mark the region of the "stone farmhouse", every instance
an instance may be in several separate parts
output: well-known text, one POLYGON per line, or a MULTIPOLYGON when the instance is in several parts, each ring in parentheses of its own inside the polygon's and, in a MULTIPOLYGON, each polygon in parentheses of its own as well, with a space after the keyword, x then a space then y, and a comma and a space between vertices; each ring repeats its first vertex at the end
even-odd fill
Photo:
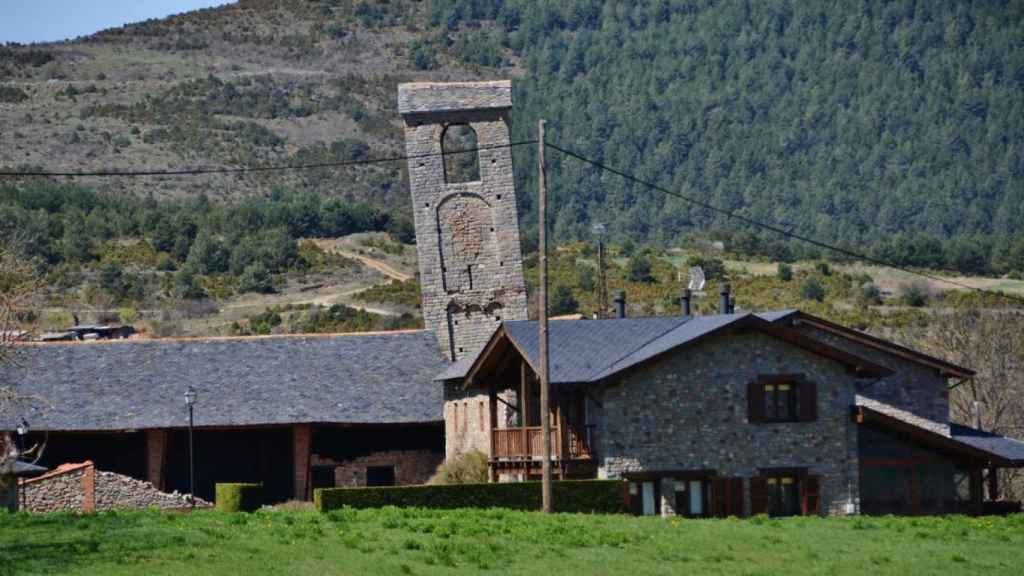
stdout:
POLYGON ((211 499, 215 482, 262 481, 271 500, 309 499, 316 487, 423 483, 443 460, 476 449, 487 455, 492 482, 537 479, 542 457, 541 409, 552 415, 553 468, 558 478, 622 478, 635 513, 692 516, 982 512, 999 510, 997 468, 1024 466, 1024 443, 949 422, 949 388, 973 376, 973 371, 795 310, 736 314, 725 289, 719 314, 692 316, 687 292, 675 317, 626 318, 624 296, 618 297, 615 319, 553 321, 550 325, 550 406, 539 403, 537 323, 528 319, 509 140, 510 82, 416 83, 399 86, 398 109, 404 118, 425 330, 385 333, 30 344, 25 363, 4 373, 24 392, 44 397, 53 408, 34 416, 33 429, 49 431, 48 465, 91 459, 99 468, 146 479, 164 490, 188 490, 187 415, 182 395, 190 384, 196 389, 196 495, 211 499))

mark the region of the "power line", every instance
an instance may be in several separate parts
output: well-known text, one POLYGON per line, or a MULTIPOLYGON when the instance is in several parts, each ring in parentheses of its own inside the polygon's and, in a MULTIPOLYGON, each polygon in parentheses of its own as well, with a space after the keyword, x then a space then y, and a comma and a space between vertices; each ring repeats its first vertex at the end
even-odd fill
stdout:
POLYGON ((536 144, 537 140, 526 140, 504 144, 457 150, 404 156, 396 156, 309 164, 252 166, 231 168, 208 168, 165 170, 122 171, 110 170, 95 172, 51 172, 47 171, 23 172, 0 171, 0 177, 134 177, 173 176, 284 171, 329 168, 413 160, 434 157, 514 147, 525 145, 536 144))
POLYGON ((646 181, 630 173, 616 169, 554 144, 546 142, 546 145, 568 156, 641 185, 706 209, 766 230, 859 260, 894 269, 935 281, 1002 298, 1024 304, 1024 298, 1002 292, 995 292, 931 274, 910 269, 891 262, 863 254, 784 229, 776 225, 759 221, 754 219, 663 187, 651 182, 646 181))

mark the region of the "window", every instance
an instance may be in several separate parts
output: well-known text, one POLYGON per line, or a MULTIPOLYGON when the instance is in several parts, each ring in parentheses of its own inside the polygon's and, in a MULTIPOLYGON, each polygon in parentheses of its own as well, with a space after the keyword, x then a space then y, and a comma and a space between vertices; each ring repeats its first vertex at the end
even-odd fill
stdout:
POLYGON ((817 419, 817 393, 815 383, 806 381, 801 375, 762 375, 748 385, 748 421, 752 423, 795 422, 809 422, 817 419))
POLYGON ((454 432, 457 433, 459 432, 459 403, 454 403, 452 408, 453 414, 453 424, 454 432))
POLYGON ((675 491, 675 507, 677 515, 689 517, 707 517, 708 484, 707 480, 693 479, 676 479, 674 483, 675 491))
POLYGON ((784 382, 778 383, 766 383, 762 385, 764 396, 764 413, 765 421, 796 421, 796 392, 792 383, 784 382))
POLYGON ((797 477, 792 475, 774 476, 766 478, 768 490, 768 515, 774 517, 800 515, 799 486, 797 477))
POLYGON ((485 408, 484 401, 480 401, 478 405, 478 428, 480 431, 484 431, 485 412, 485 408))
POLYGON ((462 422, 462 428, 464 431, 468 431, 468 402, 464 402, 463 406, 462 417, 463 417, 462 422))
POLYGON ((444 162, 445 176, 446 183, 452 183, 475 182, 480 180, 479 153, 476 132, 467 124, 451 124, 445 128, 442 137, 442 153, 444 162))
POLYGON ((763 471, 761 476, 751 479, 751 513, 756 514, 767 514, 774 517, 805 515, 816 515, 821 512, 820 477, 807 475, 801 468, 791 470, 763 471))
POLYGON ((370 466, 366 468, 366 486, 372 487, 375 486, 395 486, 395 466, 370 466))

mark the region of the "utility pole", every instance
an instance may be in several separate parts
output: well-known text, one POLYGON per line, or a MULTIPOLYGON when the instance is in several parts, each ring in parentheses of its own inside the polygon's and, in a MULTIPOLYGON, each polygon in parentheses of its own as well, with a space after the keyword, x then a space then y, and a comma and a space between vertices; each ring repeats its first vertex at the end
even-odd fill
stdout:
POLYGON ((608 297, 605 267, 605 247, 604 243, 605 227, 602 223, 594 223, 592 227, 593 232, 597 238, 598 244, 598 252, 597 256, 598 266, 598 296, 597 298, 598 318, 604 318, 608 310, 608 297))
POLYGON ((548 361, 549 357, 547 303, 547 279, 546 204, 545 157, 545 120, 541 119, 538 121, 539 199, 539 221, 538 225, 539 257, 538 321, 539 327, 540 413, 543 444, 542 479, 542 511, 548 513, 552 511, 550 414, 548 361))

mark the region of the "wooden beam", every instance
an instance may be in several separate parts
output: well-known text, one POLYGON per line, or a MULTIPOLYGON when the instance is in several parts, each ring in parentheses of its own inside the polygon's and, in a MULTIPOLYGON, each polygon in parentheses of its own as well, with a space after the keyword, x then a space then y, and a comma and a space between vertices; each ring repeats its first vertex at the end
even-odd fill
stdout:
POLYGON ((528 384, 527 364, 524 360, 521 364, 520 395, 518 403, 519 407, 519 416, 522 439, 522 445, 525 453, 524 456, 529 456, 530 452, 527 428, 528 424, 528 402, 527 398, 528 384))
MULTIPOLYGON (((490 449, 489 460, 495 458, 496 449, 495 446, 495 436, 494 432, 497 427, 498 422, 497 413, 497 402, 498 398, 496 389, 492 386, 489 390, 489 443, 490 449)), ((494 467, 489 465, 488 468, 489 481, 494 483, 497 479, 494 467)))

